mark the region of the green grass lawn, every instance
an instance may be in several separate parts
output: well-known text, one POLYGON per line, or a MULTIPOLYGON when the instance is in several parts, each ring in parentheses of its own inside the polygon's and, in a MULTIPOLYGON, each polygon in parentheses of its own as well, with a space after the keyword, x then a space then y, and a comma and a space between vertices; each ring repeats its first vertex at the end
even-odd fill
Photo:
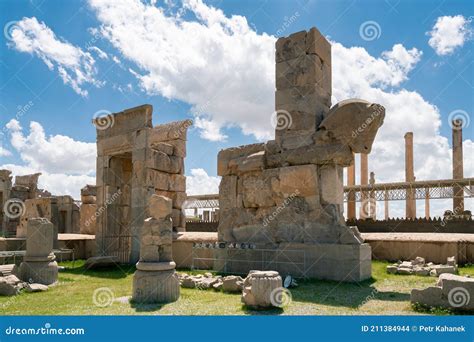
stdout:
MULTIPOLYGON (((0 314, 13 315, 133 315, 137 314, 154 315, 236 315, 259 314, 312 315, 406 315, 431 313, 427 311, 415 311, 409 303, 410 290, 415 287, 422 288, 436 283, 436 278, 430 277, 391 275, 385 272, 386 263, 373 261, 373 279, 359 283, 343 283, 316 280, 300 281, 298 287, 291 289, 292 299, 291 303, 283 309, 275 309, 267 311, 257 311, 249 310, 242 306, 239 294, 227 294, 211 290, 181 289, 181 297, 177 302, 163 305, 131 305, 125 297, 131 296, 134 267, 123 267, 111 270, 95 271, 86 271, 83 267, 83 261, 76 261, 74 266, 69 262, 61 264, 67 268, 60 272, 58 284, 43 293, 23 293, 14 297, 0 297, 0 314), (93 296, 95 289, 107 287, 115 299, 111 305, 104 307, 94 305, 93 296)), ((474 266, 460 268, 460 274, 474 276, 474 266)), ((447 314, 450 312, 434 309, 433 314, 447 314)))

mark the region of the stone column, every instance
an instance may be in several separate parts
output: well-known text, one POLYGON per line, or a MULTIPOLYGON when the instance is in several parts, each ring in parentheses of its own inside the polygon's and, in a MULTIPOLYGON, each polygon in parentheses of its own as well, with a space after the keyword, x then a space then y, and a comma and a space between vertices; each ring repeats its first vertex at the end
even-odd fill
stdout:
POLYGON ((388 192, 389 191, 385 190, 384 197, 384 212, 385 220, 388 220, 389 218, 389 205, 388 196, 388 192))
POLYGON ((430 202, 429 187, 425 188, 425 218, 428 219, 429 219, 430 215, 430 202))
MULTIPOLYGON (((356 210, 355 193, 349 193, 348 195, 347 208, 347 219, 352 220, 356 219, 356 210)), ((347 168, 347 186, 354 186, 355 184, 355 177, 356 173, 355 166, 355 158, 353 158, 353 164, 347 168)))
MULTIPOLYGON (((404 137, 405 139, 405 182, 415 182, 414 169, 413 141, 413 132, 407 132, 404 137)), ((416 202, 414 194, 414 190, 410 188, 406 192, 406 218, 412 219, 416 217, 416 202)))
MULTIPOLYGON (((371 190, 369 196, 369 217, 373 219, 374 221, 376 218, 376 203, 375 194, 374 190, 371 190)), ((370 185, 373 186, 375 185, 375 176, 374 172, 370 172, 370 185)))
MULTIPOLYGON (((460 119, 456 119, 452 121, 452 128, 453 162, 452 168, 453 170, 453 178, 454 180, 463 178, 463 150, 462 133, 462 129, 463 121, 460 119)), ((459 186, 455 186, 453 189, 453 214, 460 214, 464 211, 464 207, 463 188, 459 186)))
MULTIPOLYGON (((360 185, 363 186, 368 185, 368 154, 362 153, 360 155, 360 165, 361 163, 360 172, 360 185)), ((361 195, 361 206, 359 214, 359 218, 364 220, 367 216, 366 208, 367 194, 368 193, 362 192, 361 195)))
POLYGON ((286 38, 277 39, 275 56, 276 60, 276 74, 275 113, 272 119, 275 129, 275 139, 279 146, 285 150, 313 144, 313 134, 330 109, 332 88, 331 83, 331 45, 315 27, 307 32, 303 31, 295 33, 286 38))
POLYGON ((172 258, 172 237, 173 227, 171 218, 172 212, 172 200, 166 197, 157 195, 152 195, 148 201, 147 211, 149 216, 144 222, 141 234, 140 255, 140 259, 136 266, 137 270, 134 275, 133 284, 133 292, 132 301, 139 303, 164 303, 176 301, 179 297, 180 293, 180 285, 175 270, 176 265, 172 258))
POLYGON ((48 285, 55 283, 58 278, 58 266, 53 251, 54 229, 53 224, 44 218, 32 218, 28 220, 26 246, 26 254, 19 268, 20 278, 24 281, 31 283, 38 283, 48 285))

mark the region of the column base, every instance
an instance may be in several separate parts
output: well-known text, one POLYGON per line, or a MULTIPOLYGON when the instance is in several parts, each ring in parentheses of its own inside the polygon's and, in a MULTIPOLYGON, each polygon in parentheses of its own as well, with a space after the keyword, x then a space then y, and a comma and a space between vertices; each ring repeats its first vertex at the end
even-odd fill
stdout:
POLYGON ((138 270, 134 273, 133 282, 133 290, 132 301, 138 303, 144 304, 161 303, 167 303, 177 301, 180 295, 180 284, 176 273, 174 269, 170 270, 162 271, 150 271, 138 270))
POLYGON ((37 283, 45 285, 50 285, 56 283, 58 279, 58 266, 56 261, 25 261, 20 264, 19 269, 20 279, 26 282, 33 283, 37 283))

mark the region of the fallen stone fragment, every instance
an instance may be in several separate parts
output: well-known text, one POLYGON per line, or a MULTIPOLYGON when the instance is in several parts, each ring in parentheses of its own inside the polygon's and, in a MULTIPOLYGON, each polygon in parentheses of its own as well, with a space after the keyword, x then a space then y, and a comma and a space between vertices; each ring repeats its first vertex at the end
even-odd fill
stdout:
POLYGON ((425 289, 413 289, 411 292, 411 303, 416 304, 414 303, 427 307, 440 307, 448 309, 458 310, 473 311, 474 309, 474 279, 468 277, 451 274, 441 274, 437 282, 436 286, 429 287, 425 289))
POLYGON ((50 288, 46 285, 35 283, 31 283, 33 284, 27 284, 25 288, 26 292, 43 292, 48 290, 50 288))
POLYGON ((4 277, 0 277, 0 296, 10 296, 17 295, 20 291, 25 285, 26 284, 19 279, 19 278, 14 275, 9 275, 4 277))
POLYGON ((276 305, 275 292, 279 289, 283 289, 282 284, 282 279, 277 271, 251 271, 250 272, 244 282, 244 287, 241 300, 246 306, 257 308, 268 308, 276 305))
POLYGON ((225 292, 231 292, 229 293, 236 292, 241 292, 243 288, 243 279, 239 276, 228 276, 223 278, 223 282, 222 289, 225 292))

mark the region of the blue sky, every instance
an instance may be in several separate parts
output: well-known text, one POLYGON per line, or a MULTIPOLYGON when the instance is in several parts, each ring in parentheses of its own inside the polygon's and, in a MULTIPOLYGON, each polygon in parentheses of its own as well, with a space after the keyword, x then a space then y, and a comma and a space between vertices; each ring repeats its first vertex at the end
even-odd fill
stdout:
MULTIPOLYGON (((203 169, 190 186, 201 186, 209 192, 216 190, 216 160, 219 149, 269 139, 272 97, 273 45, 275 38, 315 26, 333 43, 333 67, 334 103, 350 96, 364 97, 387 107, 387 119, 371 158, 371 169, 381 181, 402 181, 403 133, 410 130, 415 132, 415 162, 417 179, 450 177, 450 129, 448 117, 454 111, 470 121, 474 107, 473 85, 474 79, 472 31, 473 1, 463 1, 237 1, 143 1, 139 6, 133 1, 121 7, 120 2, 39 0, 0 0, 0 17, 4 32, 0 46, 0 125, 3 129, 0 139, 4 153, 0 155, 0 165, 9 166, 18 174, 37 168, 50 175, 44 185, 75 194, 81 181, 93 179, 92 164, 77 163, 74 155, 89 156, 93 153, 92 146, 83 143, 95 143, 95 129, 90 120, 98 110, 116 111, 146 103, 154 106, 154 124, 197 117, 198 125, 190 131, 186 164, 187 174, 192 177, 192 170, 203 169), (48 44, 37 30, 51 30, 56 40, 71 48, 71 53, 83 56, 70 64, 66 51, 59 57, 40 44, 48 44), (76 70, 94 69, 76 89, 62 79, 59 69, 66 65, 67 74, 77 81, 76 70), (43 151, 41 140, 30 135, 39 131, 43 130, 45 142, 64 141, 60 152, 43 151), (375 31, 375 37, 367 37, 361 29, 371 24, 375 31), (116 18, 124 11, 133 18, 129 23, 116 18), (189 31, 182 29, 184 23, 195 23, 194 29, 189 31), (148 16, 137 15, 139 7, 147 10, 148 16), (20 47, 26 42, 36 41, 34 47, 20 47), (57 165, 68 165, 67 172, 61 172, 57 165), (29 127, 32 120, 40 125, 34 129, 29 127), (13 118, 18 122, 4 128, 13 118), (53 178, 65 179, 54 185, 53 178), (138 26, 147 30, 133 32, 138 26), (160 34, 165 38, 154 41, 160 34), (454 31, 458 37, 449 36, 454 31)), ((464 127, 466 176, 474 176, 472 162, 474 122, 464 127)))

